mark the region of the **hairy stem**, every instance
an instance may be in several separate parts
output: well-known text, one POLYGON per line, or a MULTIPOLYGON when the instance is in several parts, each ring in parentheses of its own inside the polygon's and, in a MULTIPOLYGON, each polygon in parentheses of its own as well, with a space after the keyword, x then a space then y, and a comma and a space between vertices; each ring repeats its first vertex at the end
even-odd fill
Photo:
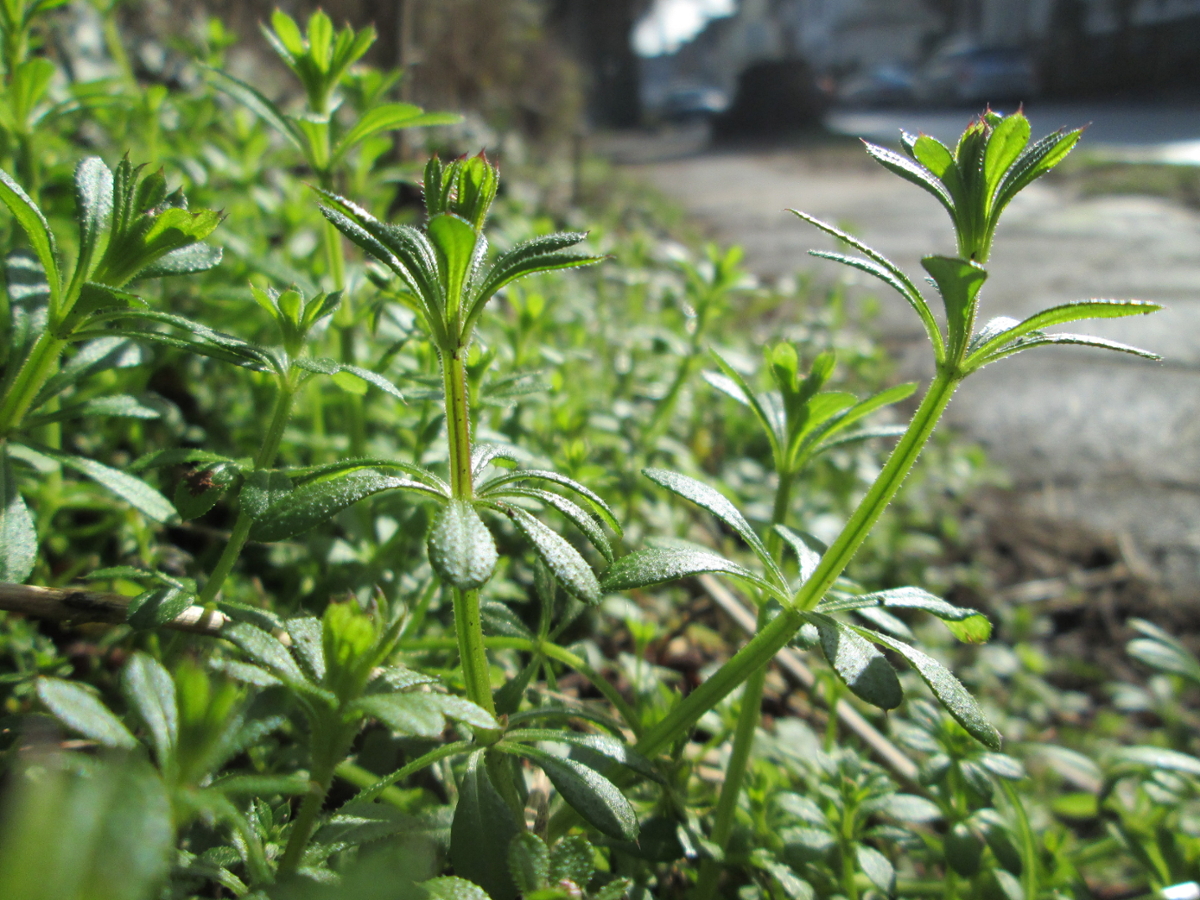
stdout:
POLYGON ((49 327, 37 340, 0 403, 0 439, 19 428, 37 395, 56 369, 58 361, 66 342, 54 336, 49 327))

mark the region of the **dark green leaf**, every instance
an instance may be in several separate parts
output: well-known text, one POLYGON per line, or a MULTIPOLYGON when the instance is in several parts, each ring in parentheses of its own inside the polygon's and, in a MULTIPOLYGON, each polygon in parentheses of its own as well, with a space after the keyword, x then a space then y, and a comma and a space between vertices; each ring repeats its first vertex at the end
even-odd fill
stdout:
POLYGON ((884 656, 868 641, 858 634, 849 626, 823 615, 812 615, 812 622, 817 626, 823 651, 830 664, 845 683, 858 697, 881 709, 894 709, 903 701, 903 693, 896 672, 884 656))
POLYGON ((459 590, 475 590, 491 579, 498 557, 495 539, 470 502, 452 500, 442 505, 435 517, 428 541, 428 551, 431 564, 442 579, 459 590))
POLYGON ((175 619, 187 609, 196 599, 194 594, 172 584, 148 589, 134 597, 127 609, 127 623, 137 629, 151 629, 162 626, 175 619))
POLYGON ((57 719, 70 729, 107 747, 129 749, 137 747, 139 743, 116 716, 90 692, 78 684, 60 679, 43 677, 37 680, 37 696, 57 719))
MULTIPOLYGON (((478 751, 470 756, 461 782, 451 830, 450 856, 455 872, 482 887, 493 900, 515 900, 518 892, 508 868, 507 852, 512 840, 520 830, 512 811, 493 785, 484 758, 484 751, 478 751)), ((478 900, 470 896, 441 895, 438 900, 478 900)))
POLYGON ((593 264, 602 261, 604 257, 564 252, 567 248, 578 244, 588 236, 584 233, 557 233, 536 238, 519 244, 500 256, 491 267, 474 293, 469 310, 473 314, 489 299, 503 287, 520 278, 539 272, 593 264))
POLYGON ((1067 131, 1063 129, 1046 136, 1027 146, 1003 176, 996 192, 991 213, 993 221, 1019 191, 1059 163, 1070 151, 1082 136, 1083 128, 1067 131))
POLYGON ((251 519, 259 520, 274 506, 292 493, 294 489, 292 482, 286 473, 278 470, 261 469, 249 473, 246 477, 239 496, 241 508, 251 519))
POLYGON ((507 744, 502 746, 508 752, 526 757, 542 768, 564 800, 590 824, 604 834, 618 839, 634 840, 638 834, 637 817, 629 802, 615 785, 605 777, 573 760, 557 757, 545 751, 525 745, 507 744))
POLYGON ((18 583, 24 582, 31 572, 36 562, 38 547, 38 541, 34 522, 19 490, 8 456, 6 446, 0 446, 0 581, 18 583))
POLYGON ((134 654, 125 668, 122 677, 122 688, 127 701, 149 733, 159 767, 165 770, 172 764, 178 733, 178 720, 175 685, 170 675, 160 663, 144 653, 139 652, 134 654))
POLYGON ((798 584, 803 584, 813 574, 820 562, 821 554, 810 546, 804 538, 785 526, 776 524, 774 529, 785 541, 797 556, 799 568, 798 584))
POLYGON ((370 471, 356 471, 344 476, 303 485, 272 505, 256 522, 251 531, 251 539, 267 542, 283 540, 302 533, 330 519, 340 511, 369 496, 388 490, 408 490, 440 497, 439 493, 426 485, 407 479, 381 475, 370 471))
POLYGON ((661 469, 643 469, 643 474, 659 485, 707 510, 733 530, 749 545, 767 570, 779 584, 785 585, 787 581, 757 535, 732 503, 716 490, 691 477, 661 469))
POLYGON ((512 506, 505 505, 500 508, 532 544, 536 552, 556 579, 571 594, 590 604, 598 603, 601 598, 600 584, 591 568, 575 548, 563 538, 526 511, 512 506))
POLYGON ((928 655, 907 644, 877 632, 856 628, 858 632, 872 641, 893 650, 905 658, 929 686, 935 695, 956 721, 974 737, 990 749, 999 751, 1001 747, 1001 738, 998 732, 987 720, 974 699, 948 669, 928 655))
POLYGON ((595 870, 594 858, 595 854, 594 848, 585 835, 575 834, 565 836, 555 843, 550 852, 549 883, 554 884, 567 880, 582 888, 587 886, 591 880, 595 870))
POLYGON ((747 569, 712 552, 682 548, 648 548, 633 552, 619 559, 605 571, 601 589, 607 592, 618 592, 661 584, 704 573, 722 573, 744 580, 770 593, 785 603, 789 598, 781 595, 778 589, 747 569))
POLYGON ((555 742, 583 748, 621 764, 647 779, 661 783, 662 777, 650 761, 626 744, 614 737, 603 734, 589 734, 581 732, 545 729, 525 729, 511 731, 506 734, 506 739, 521 742, 555 742))

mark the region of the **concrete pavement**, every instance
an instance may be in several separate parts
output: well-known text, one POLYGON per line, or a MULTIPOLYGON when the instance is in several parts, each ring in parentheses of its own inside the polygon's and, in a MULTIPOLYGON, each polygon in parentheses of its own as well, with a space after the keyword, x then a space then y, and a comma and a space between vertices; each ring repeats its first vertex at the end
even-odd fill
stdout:
MULTIPOLYGON (((1150 349, 1165 356, 1163 364, 1074 346, 1036 349, 987 368, 967 381, 949 409, 949 420, 987 448, 992 459, 1007 469, 1026 510, 1077 520, 1114 535, 1173 593, 1200 597, 1200 215, 1168 200, 1140 196, 1076 197, 1060 186, 1041 180, 1019 195, 1002 218, 982 296, 981 320, 1000 314, 1020 318, 1056 303, 1095 297, 1152 299, 1168 308, 1153 315, 1055 329, 1092 333, 1150 349)), ((833 241, 782 210, 791 206, 850 229, 918 279, 922 255, 954 252, 949 216, 932 197, 867 160, 798 149, 674 152, 657 158, 641 144, 641 159, 629 168, 707 224, 721 242, 743 244, 749 269, 770 280, 808 269, 829 280, 846 277, 846 269, 806 256, 809 248, 833 249, 833 241)), ((880 298, 881 314, 876 326, 900 354, 905 375, 929 374, 928 355, 916 316, 900 298, 855 272, 849 280, 880 298)), ((638 144, 624 147, 625 159, 638 160, 638 144)))

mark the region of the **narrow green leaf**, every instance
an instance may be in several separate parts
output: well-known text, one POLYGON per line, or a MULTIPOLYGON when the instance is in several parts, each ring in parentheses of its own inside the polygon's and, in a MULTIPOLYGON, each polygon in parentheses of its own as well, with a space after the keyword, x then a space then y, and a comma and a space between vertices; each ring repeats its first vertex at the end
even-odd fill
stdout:
POLYGON ((741 514, 727 498, 714 489, 694 478, 662 469, 649 468, 642 471, 645 476, 671 492, 700 506, 718 518, 736 533, 747 543, 776 582, 781 585, 786 585, 786 579, 760 539, 741 514))
POLYGON ((547 742, 565 744, 575 747, 580 747, 621 764, 647 779, 657 782, 662 782, 663 778, 651 762, 631 747, 620 740, 610 735, 572 731, 545 729, 525 729, 509 731, 505 736, 506 740, 526 743, 531 742, 547 742))
POLYGON ((645 548, 620 558, 606 570, 601 585, 604 592, 619 592, 657 585, 704 573, 721 573, 743 580, 767 592, 786 603, 790 598, 781 595, 777 588, 749 570, 712 552, 681 548, 645 548))
POLYGON ((423 693, 395 693, 362 697, 353 702, 352 708, 379 720, 394 732, 403 735, 430 738, 439 738, 446 726, 445 718, 440 708, 434 701, 435 695, 423 693))
POLYGON ((882 853, 872 847, 862 844, 857 844, 855 850, 858 866, 871 882, 887 896, 893 896, 895 892, 896 873, 892 864, 882 853))
POLYGON ((58 266, 55 240, 47 222, 42 213, 17 182, 6 172, 0 169, 0 197, 26 235, 43 268, 50 290, 51 297, 57 299, 61 294, 61 277, 58 266))
POLYGON ((460 590, 474 590, 485 584, 492 577, 498 558, 498 554, 494 538, 470 502, 453 500, 442 505, 435 517, 428 541, 428 552, 431 565, 443 580, 460 590))
POLYGON ((991 637, 991 624, 985 616, 976 610, 955 606, 917 587, 904 587, 854 596, 843 596, 826 599, 816 607, 821 612, 828 613, 837 611, 866 609, 874 606, 888 608, 917 609, 926 611, 942 620, 958 639, 970 643, 984 643, 991 637))
POLYGON ((232 642, 254 661, 264 666, 272 673, 291 686, 305 685, 310 683, 288 650, 276 637, 264 630, 244 622, 238 622, 223 629, 221 636, 232 642))
POLYGON ((501 509, 532 544, 536 552, 550 571, 569 593, 590 604, 597 604, 601 598, 600 584, 591 568, 575 548, 566 540, 526 511, 510 505, 501 505, 501 509))
POLYGON ((501 749, 527 758, 542 768, 564 800, 590 824, 605 835, 622 840, 635 840, 638 833, 637 817, 630 803, 613 783, 595 771, 573 760, 560 758, 540 749, 526 745, 502 744, 501 749))
POLYGON ((304 615, 288 619, 286 623, 287 631, 291 639, 293 651, 309 679, 318 684, 325 680, 326 666, 322 634, 322 622, 313 616, 304 615))
POLYGON ((464 219, 451 213, 444 213, 432 218, 427 225, 427 232, 438 259, 438 268, 447 305, 446 312, 449 319, 458 315, 463 299, 463 288, 475 258, 477 236, 471 224, 464 219))
POLYGON ((167 253, 138 273, 138 280, 168 276, 192 274, 209 270, 218 265, 224 256, 222 248, 203 243, 197 243, 182 247, 167 253))
POLYGON ((164 770, 172 765, 178 733, 178 719, 175 684, 167 670, 156 660, 144 653, 138 652, 131 657, 122 674, 122 689, 130 708, 134 711, 149 733, 159 768, 164 770))
POLYGON ((977 295, 987 277, 987 271, 977 264, 955 257, 930 256, 922 259, 922 265, 934 280, 944 302, 948 321, 948 352, 953 360, 959 359, 966 348, 970 339, 974 321, 977 295))
POLYGON ((906 157, 879 146, 864 142, 868 154, 879 162, 886 168, 905 179, 921 187, 936 197, 953 218, 955 214, 955 207, 953 199, 942 183, 924 166, 906 157))
POLYGON ((741 393, 741 397, 731 394, 735 399, 739 399, 749 405, 759 420, 770 442, 776 458, 780 458, 782 454, 782 446, 787 439, 778 417, 771 416, 763 405, 762 398, 756 395, 739 372, 714 350, 710 348, 710 354, 714 359, 724 376, 731 381, 741 393))
POLYGON ((194 594, 176 585, 163 585, 150 588, 135 596, 127 607, 126 622, 136 629, 150 629, 162 626, 175 619, 197 599, 194 594))
POLYGON ((973 363, 972 369, 976 369, 1019 352, 1041 346, 1058 345, 1077 345, 1126 353, 1154 361, 1163 359, 1160 355, 1134 346, 1089 335, 1066 333, 1049 334, 1041 332, 1034 332, 1000 348, 981 360, 973 363))
POLYGON ((586 233, 562 232, 536 238, 520 243, 499 257, 493 264, 481 281, 472 298, 470 307, 472 313, 501 289, 514 281, 535 273, 593 264, 603 261, 604 257, 564 252, 568 248, 581 242, 587 237, 586 233))
POLYGON ((620 524, 610 506, 598 495, 574 479, 549 470, 517 469, 491 479, 479 486, 478 496, 485 496, 492 491, 507 484, 524 480, 545 481, 562 486, 583 497, 589 502, 605 524, 619 536, 623 533, 620 524))
POLYGON ((301 153, 305 152, 304 138, 296 126, 275 104, 259 91, 242 81, 220 70, 209 68, 208 72, 218 88, 249 109, 265 121, 293 144, 301 153))
POLYGON ((167 498, 138 478, 89 459, 62 453, 48 448, 38 447, 39 451, 67 467, 78 471, 99 483, 153 520, 163 522, 175 517, 174 507, 167 498))
MULTIPOLYGON (((1041 329, 1069 322, 1088 319, 1115 318, 1147 314, 1163 309, 1160 305, 1144 301, 1087 300, 1069 303, 1047 309, 1018 322, 1008 319, 1002 319, 996 324, 1009 325, 1002 330, 998 330, 975 348, 967 362, 971 363, 976 357, 983 358, 1012 341, 1041 329)), ((987 329, 993 328, 993 323, 989 321, 987 329)))
POLYGON ((831 666, 848 687, 861 699, 881 709, 893 709, 899 706, 904 697, 897 674, 885 657, 868 641, 854 631, 852 627, 823 615, 815 614, 810 617, 818 630, 823 651, 831 666))
POLYGON ((41 677, 37 681, 37 693, 40 700, 63 725, 76 732, 107 747, 123 749, 132 749, 138 746, 138 742, 116 716, 93 694, 77 683, 54 678, 41 677))
POLYGON ((408 479, 382 475, 371 471, 355 471, 344 476, 303 485, 272 505, 255 523, 251 531, 251 539, 266 542, 283 540, 300 534, 330 519, 338 513, 366 497, 390 490, 408 490, 441 498, 442 494, 427 485, 408 479))
POLYGON ((113 174, 99 157, 88 157, 81 161, 75 170, 75 185, 78 223, 80 228, 80 247, 76 278, 86 279, 92 258, 100 237, 107 229, 113 206, 113 174))
POLYGON ((813 574, 820 562, 821 553, 811 547, 803 537, 785 526, 777 523, 773 529, 781 536, 796 555, 799 565, 798 585, 802 585, 813 574))
POLYGON ((1177 751, 1153 746, 1136 746, 1122 748, 1112 755, 1110 765, 1122 767, 1142 767, 1155 771, 1164 770, 1178 772, 1195 777, 1200 777, 1200 758, 1177 751))
POLYGON ((1002 742, 1000 734, 987 720, 975 700, 952 673, 936 660, 916 648, 878 632, 855 627, 857 631, 869 640, 895 651, 906 659, 929 686, 937 698, 956 721, 974 737, 990 749, 1000 751, 1002 742))
POLYGON ((615 558, 610 544, 600 525, 592 515, 570 500, 553 492, 529 488, 510 488, 490 495, 496 498, 517 498, 521 497, 536 500, 557 510, 582 531, 589 541, 601 554, 610 565, 615 558))
POLYGON ((1026 147, 1004 174, 996 191, 990 218, 994 222, 1001 212, 1018 192, 1059 163, 1070 151, 1082 136, 1083 128, 1068 131, 1061 129, 1042 138, 1026 147))
POLYGON ((38 546, 35 524, 19 490, 5 446, 0 446, 0 582, 23 583, 31 572, 36 562, 38 546))
POLYGON ((415 127, 456 124, 463 120, 460 115, 449 113, 425 113, 419 106, 403 103, 393 103, 376 106, 363 115, 342 137, 334 154, 335 162, 360 142, 379 132, 415 127))
MULTIPOLYGON (((493 785, 484 760, 485 751, 477 751, 468 758, 451 827, 450 858, 456 873, 483 888, 492 900, 515 900, 518 892, 507 866, 507 852, 513 838, 521 830, 511 809, 493 785)), ((437 900, 477 900, 476 896, 440 893, 437 900)), ((424 882, 428 890, 431 882, 424 882)))
POLYGON ((1023 114, 1017 113, 1006 117, 994 127, 988 141, 985 152, 983 172, 988 191, 988 203, 990 207, 998 193, 1003 176, 1023 152, 1031 137, 1031 130, 1029 121, 1023 114))

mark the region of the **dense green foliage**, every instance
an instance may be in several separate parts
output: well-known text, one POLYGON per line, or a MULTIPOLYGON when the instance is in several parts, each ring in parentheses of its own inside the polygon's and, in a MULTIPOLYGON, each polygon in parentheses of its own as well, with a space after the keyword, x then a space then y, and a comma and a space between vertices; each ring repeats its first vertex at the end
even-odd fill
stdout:
POLYGON ((977 302, 998 217, 1013 195, 1070 151, 1078 131, 1031 141, 1025 117, 984 113, 951 150, 923 136, 871 155, 935 195, 949 212, 962 256, 924 259, 935 295, 850 235, 801 215, 849 249, 829 256, 874 276, 913 307, 928 333, 938 373, 911 408, 915 385, 890 385, 884 354, 843 320, 841 296, 759 290, 741 270, 739 250, 682 250, 617 190, 588 210, 544 210, 482 154, 409 163, 394 153, 394 131, 456 121, 391 99, 398 76, 357 66, 374 34, 276 13, 263 35, 296 78, 289 102, 223 70, 227 34, 213 22, 171 86, 138 83, 110 26, 110 74, 84 80, 70 38, 74 6, 4 0, 0 184, 6 252, 0 346, 0 601, 29 613, 0 619, 6 793, 0 830, 0 895, 8 900, 247 897, 641 898, 1086 897, 1107 884, 1145 891, 1200 878, 1195 735, 1182 697, 1200 685, 1200 663, 1176 640, 1144 621, 1128 652, 1157 675, 1125 698, 1145 713, 1092 735, 1064 729, 1072 699, 1046 677, 1028 611, 995 606, 1004 645, 983 613, 937 597, 917 536, 951 539, 946 497, 970 482, 971 452, 939 444, 898 494, 958 383, 982 366, 1032 347, 1068 342, 1150 355, 1106 340, 1044 330, 1077 319, 1150 313, 1152 304, 1093 300, 976 326, 977 302), (746 644, 705 607, 714 573, 730 579, 759 616, 746 644), (771 660, 808 650, 816 678, 805 698, 776 684, 771 660))

